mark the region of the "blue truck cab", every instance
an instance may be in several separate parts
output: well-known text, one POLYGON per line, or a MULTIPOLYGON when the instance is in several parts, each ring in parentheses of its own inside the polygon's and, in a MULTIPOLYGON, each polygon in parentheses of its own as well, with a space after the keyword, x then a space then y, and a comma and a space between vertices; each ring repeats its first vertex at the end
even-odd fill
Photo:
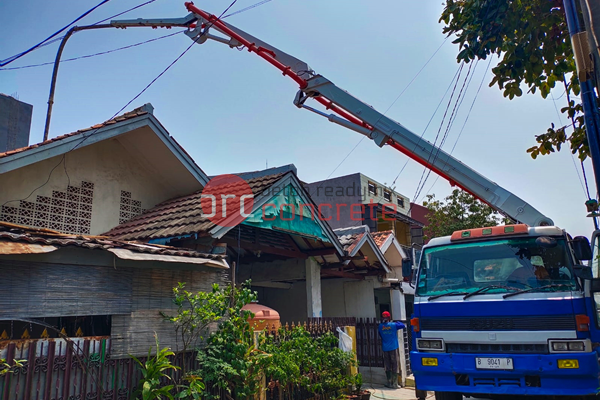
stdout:
MULTIPOLYGON (((593 257, 589 241, 584 237, 572 238, 558 227, 529 227, 525 225, 508 225, 459 231, 450 236, 432 239, 423 249, 417 273, 414 314, 411 323, 413 331, 413 347, 410 356, 418 398, 426 391, 434 391, 438 400, 462 399, 462 395, 477 397, 492 397, 496 395, 574 396, 596 395, 600 390, 600 333, 597 316, 600 305, 600 287, 597 259, 593 257), (582 265, 585 260, 591 260, 588 265, 582 265)), ((593 242, 597 250, 598 235, 594 235, 593 242)))

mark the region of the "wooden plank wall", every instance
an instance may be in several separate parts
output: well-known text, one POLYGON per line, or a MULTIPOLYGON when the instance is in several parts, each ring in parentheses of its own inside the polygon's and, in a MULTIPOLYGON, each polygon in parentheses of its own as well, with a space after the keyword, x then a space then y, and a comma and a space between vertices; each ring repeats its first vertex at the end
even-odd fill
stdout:
POLYGON ((3 293, 0 297, 0 319, 96 315, 123 314, 131 312, 132 279, 133 269, 117 269, 105 267, 36 263, 32 262, 0 261, 0 289, 3 293))
POLYGON ((168 270, 150 269, 133 275, 133 285, 132 310, 131 314, 113 316, 111 333, 112 345, 112 357, 117 358, 131 355, 147 355, 150 347, 155 346, 154 332, 158 335, 161 347, 170 347, 174 350, 178 350, 173 324, 165 321, 158 311, 173 312, 176 308, 172 302, 172 289, 180 282, 186 282, 186 290, 193 292, 210 291, 213 283, 224 284, 229 273, 210 269, 195 271, 168 270))
POLYGON ((172 289, 180 282, 185 282, 187 290, 194 292, 211 290, 213 282, 221 284, 227 281, 229 271, 202 267, 192 270, 157 268, 118 268, 98 266, 85 266, 12 261, 2 260, 0 264, 0 273, 2 277, 0 284, 0 319, 98 315, 112 315, 111 339, 112 343, 112 357, 119 358, 134 355, 147 355, 150 347, 155 346, 154 331, 158 334, 161 346, 176 349, 173 324, 163 321, 160 311, 167 312, 174 310, 172 289))

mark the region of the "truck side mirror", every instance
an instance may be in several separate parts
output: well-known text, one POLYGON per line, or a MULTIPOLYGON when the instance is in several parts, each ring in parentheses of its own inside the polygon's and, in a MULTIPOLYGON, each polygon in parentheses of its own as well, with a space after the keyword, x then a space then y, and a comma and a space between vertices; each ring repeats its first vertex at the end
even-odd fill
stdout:
MULTIPOLYGON (((573 268, 574 275, 579 278, 586 280, 591 280, 595 279, 593 277, 592 270, 590 266, 580 265, 574 265, 573 268)), ((599 291, 600 289, 600 280, 599 283, 599 291)))
POLYGON ((571 242, 572 247, 576 257, 579 260, 592 260, 592 252, 589 240, 584 236, 576 236, 571 242))

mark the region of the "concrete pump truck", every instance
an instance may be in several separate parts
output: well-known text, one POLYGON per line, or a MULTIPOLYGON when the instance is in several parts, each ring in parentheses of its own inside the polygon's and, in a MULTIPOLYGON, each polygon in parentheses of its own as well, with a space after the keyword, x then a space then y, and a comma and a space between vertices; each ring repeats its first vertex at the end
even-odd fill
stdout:
MULTIPOLYGON (((593 257, 590 243, 586 237, 572 237, 529 204, 437 147, 316 73, 304 62, 254 37, 190 3, 185 3, 190 15, 176 19, 111 21, 112 26, 187 27, 186 34, 199 45, 211 40, 256 54, 298 84, 300 89, 293 100, 295 105, 324 117, 333 122, 366 136, 380 146, 391 146, 474 196, 514 222, 510 225, 456 231, 451 236, 432 239, 423 249, 417 273, 414 314, 411 323, 413 331, 413 347, 410 356, 419 398, 427 391, 435 391, 437 400, 455 400, 467 396, 520 395, 569 396, 595 395, 600 387, 600 283, 597 258, 593 257), (320 104, 322 109, 309 105, 309 100, 320 104)), ((592 237, 594 250, 598 249, 598 230, 592 237)))

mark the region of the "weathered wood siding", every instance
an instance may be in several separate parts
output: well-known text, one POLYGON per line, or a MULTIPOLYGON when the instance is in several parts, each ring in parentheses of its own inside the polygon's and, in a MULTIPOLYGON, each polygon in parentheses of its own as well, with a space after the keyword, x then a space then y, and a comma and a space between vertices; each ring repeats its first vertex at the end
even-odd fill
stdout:
POLYGON ((206 269, 195 271, 168 270, 150 269, 152 270, 137 271, 133 276, 132 312, 128 315, 117 315, 112 317, 111 344, 113 357, 147 354, 150 347, 155 346, 154 332, 158 335, 161 347, 170 347, 177 351, 177 345, 173 323, 166 322, 159 312, 162 311, 168 314, 177 309, 172 302, 172 289, 180 282, 186 282, 186 290, 193 292, 210 291, 213 283, 224 283, 227 276, 226 272, 206 269))
POLYGON ((1 260, 0 265, 1 287, 0 306, 0 319, 100 315, 123 314, 131 312, 132 281, 133 269, 116 269, 107 267, 54 264, 1 260))
POLYGON ((0 319, 53 317, 64 316, 112 315, 111 339, 112 345, 112 356, 116 358, 132 355, 147 355, 149 347, 155 346, 154 331, 158 334, 161 346, 176 348, 173 324, 163 321, 160 311, 168 313, 174 310, 172 289, 180 282, 185 282, 187 290, 195 292, 211 290, 213 283, 223 284, 227 279, 228 271, 202 267, 189 269, 147 268, 89 266, 0 260, 1 291, 0 302, 0 319))

